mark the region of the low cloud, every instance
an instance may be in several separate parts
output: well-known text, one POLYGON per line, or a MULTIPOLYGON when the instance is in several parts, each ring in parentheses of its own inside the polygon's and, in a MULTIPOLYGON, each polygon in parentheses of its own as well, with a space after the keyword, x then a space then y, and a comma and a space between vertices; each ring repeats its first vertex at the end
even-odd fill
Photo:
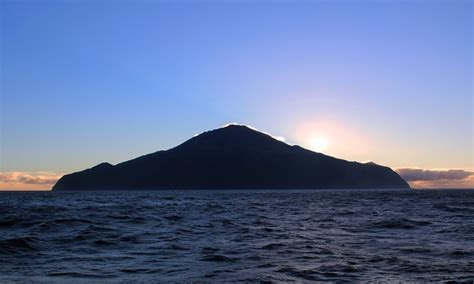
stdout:
POLYGON ((31 190, 50 189, 63 174, 52 172, 0 172, 0 190, 31 190))
POLYGON ((474 174, 474 172, 470 172, 468 171, 455 169, 445 170, 426 170, 414 168, 401 168, 396 171, 407 181, 419 181, 442 180, 453 180, 464 179, 474 174))
POLYGON ((400 168, 396 170, 402 178, 403 178, 409 183, 411 187, 418 188, 474 188, 474 172, 458 169, 436 170, 427 170, 416 168, 400 168))

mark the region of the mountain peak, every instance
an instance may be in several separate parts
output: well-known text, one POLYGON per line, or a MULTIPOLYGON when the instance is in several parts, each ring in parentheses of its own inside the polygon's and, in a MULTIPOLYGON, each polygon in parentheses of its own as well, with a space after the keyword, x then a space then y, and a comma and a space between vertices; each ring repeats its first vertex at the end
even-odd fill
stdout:
POLYGON ((261 137, 271 138, 277 140, 281 142, 285 142, 287 140, 281 136, 275 136, 267 132, 258 129, 252 126, 244 124, 234 123, 229 123, 219 128, 211 130, 195 136, 196 137, 206 133, 211 133, 223 135, 221 134, 226 133, 232 133, 235 135, 243 135, 239 138, 245 138, 244 135, 248 135, 256 137, 260 136, 261 137))
POLYGON ((256 128, 248 125, 235 123, 230 123, 218 128, 210 131, 239 131, 258 132, 266 134, 264 132, 260 131, 256 128))
POLYGON ((247 125, 231 123, 219 128, 207 131, 197 135, 173 149, 189 149, 193 151, 215 151, 217 149, 237 149, 255 150, 260 149, 262 150, 267 147, 284 147, 289 145, 282 143, 282 140, 267 133, 260 131, 253 127, 247 125), (199 146, 199 150, 195 148, 199 146))
POLYGON ((254 127, 248 125, 236 123, 230 123, 226 124, 219 128, 217 129, 224 128, 242 128, 255 129, 254 127))

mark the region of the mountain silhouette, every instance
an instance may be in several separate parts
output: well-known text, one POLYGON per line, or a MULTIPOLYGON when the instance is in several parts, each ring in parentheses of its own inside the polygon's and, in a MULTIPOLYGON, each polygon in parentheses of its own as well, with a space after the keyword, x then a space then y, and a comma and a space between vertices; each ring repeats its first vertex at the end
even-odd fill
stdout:
POLYGON ((225 127, 205 132, 190 139, 176 147, 165 151, 160 151, 115 165, 104 163, 83 171, 65 175, 54 185, 53 190, 89 190, 152 189, 310 189, 400 188, 409 188, 409 186, 399 175, 389 168, 372 163, 365 164, 346 161, 308 150, 298 146, 291 146, 268 135, 243 125, 230 125, 225 127))

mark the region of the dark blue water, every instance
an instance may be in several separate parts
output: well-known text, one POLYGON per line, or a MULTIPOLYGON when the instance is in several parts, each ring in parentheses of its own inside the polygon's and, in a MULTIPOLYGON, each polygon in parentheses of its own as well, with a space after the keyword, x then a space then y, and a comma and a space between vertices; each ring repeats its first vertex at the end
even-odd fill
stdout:
POLYGON ((228 192, 196 191, 46 193, 0 193, 0 282, 12 280, 66 281, 73 280, 80 282, 87 280, 121 282, 133 280, 146 281, 370 281, 389 280, 414 281, 424 280, 447 281, 474 281, 474 191, 416 191, 412 190, 384 191, 234 191, 228 192))

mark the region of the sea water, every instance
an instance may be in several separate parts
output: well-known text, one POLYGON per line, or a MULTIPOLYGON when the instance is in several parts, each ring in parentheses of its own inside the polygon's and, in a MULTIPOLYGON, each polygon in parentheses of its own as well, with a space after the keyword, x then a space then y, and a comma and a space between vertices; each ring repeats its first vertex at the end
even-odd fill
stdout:
POLYGON ((115 282, 138 281, 252 281, 377 281, 381 280, 412 281, 474 281, 474 190, 318 190, 217 191, 167 191, 65 192, 0 192, 0 281, 106 281, 115 282))

